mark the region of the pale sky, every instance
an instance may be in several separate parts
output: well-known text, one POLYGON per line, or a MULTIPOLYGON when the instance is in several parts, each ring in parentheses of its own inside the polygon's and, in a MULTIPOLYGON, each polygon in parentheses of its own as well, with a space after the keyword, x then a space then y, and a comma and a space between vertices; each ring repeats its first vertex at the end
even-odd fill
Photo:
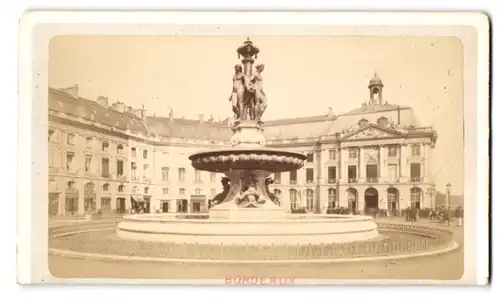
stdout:
MULTIPOLYGON (((268 104, 264 119, 289 118, 325 114, 330 106, 335 114, 341 114, 358 107, 369 98, 368 83, 376 70, 384 82, 383 98, 391 104, 411 106, 421 126, 433 125, 438 134, 438 138, 431 167, 431 175, 436 177, 436 189, 443 192, 448 181, 452 184, 452 193, 463 193, 463 118, 462 45, 458 39, 451 37, 392 37, 294 36, 252 36, 251 40, 261 51, 256 62, 265 64, 263 75, 268 104)), ((106 95, 110 102, 121 101, 136 108, 144 105, 149 115, 167 116, 172 107, 175 117, 197 118, 199 114, 223 118, 233 115, 229 101, 234 65, 239 62, 236 50, 246 40, 246 36, 66 36, 53 38, 50 44, 49 65, 49 87, 61 88, 79 84, 80 96, 91 99, 106 95)))

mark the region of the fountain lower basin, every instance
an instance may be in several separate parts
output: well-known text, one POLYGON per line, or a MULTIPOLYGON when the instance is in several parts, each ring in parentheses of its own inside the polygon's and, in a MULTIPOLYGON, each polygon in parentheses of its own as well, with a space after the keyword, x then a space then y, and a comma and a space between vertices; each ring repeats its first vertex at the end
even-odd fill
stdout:
POLYGON ((172 243, 201 244, 244 245, 260 245, 265 246, 295 244, 323 244, 344 243, 369 240, 375 238, 379 235, 376 224, 371 217, 367 216, 337 215, 333 216, 312 214, 306 215, 297 215, 287 214, 287 218, 275 219, 192 219, 183 219, 176 215, 151 215, 141 214, 124 216, 123 220, 117 227, 118 236, 127 239, 172 243))

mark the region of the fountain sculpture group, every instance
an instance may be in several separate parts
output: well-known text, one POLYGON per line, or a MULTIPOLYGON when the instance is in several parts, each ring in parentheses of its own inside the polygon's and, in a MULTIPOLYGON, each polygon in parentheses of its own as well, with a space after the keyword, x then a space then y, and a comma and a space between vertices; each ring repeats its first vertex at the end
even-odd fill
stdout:
POLYGON ((224 173, 223 184, 225 190, 209 202, 209 217, 205 219, 187 219, 178 215, 160 214, 146 214, 126 216, 117 228, 118 235, 125 238, 175 243, 218 244, 229 245, 240 244, 269 245, 339 243, 371 239, 378 236, 377 226, 371 217, 364 216, 305 214, 307 215, 291 215, 286 207, 282 206, 278 197, 269 190, 269 186, 272 182, 271 173, 284 172, 300 169, 304 164, 306 156, 300 153, 268 148, 263 133, 262 116, 267 106, 267 99, 262 85, 264 65, 252 66, 260 50, 248 39, 237 51, 238 57, 242 57, 242 65, 236 65, 233 80, 233 88, 229 98, 235 117, 231 142, 231 148, 197 153, 189 157, 195 170, 224 173))

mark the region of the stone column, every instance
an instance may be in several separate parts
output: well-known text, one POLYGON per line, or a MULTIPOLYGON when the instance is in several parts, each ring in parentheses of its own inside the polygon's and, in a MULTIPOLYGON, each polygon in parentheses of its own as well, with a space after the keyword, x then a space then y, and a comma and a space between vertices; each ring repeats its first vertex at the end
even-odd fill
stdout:
POLYGON ((83 215, 85 213, 84 208, 85 207, 84 204, 85 200, 84 199, 84 186, 83 184, 79 184, 78 187, 78 210, 77 214, 79 215, 83 215))
POLYGON ((348 168, 346 162, 348 159, 348 149, 346 148, 341 148, 339 149, 340 153, 340 160, 339 164, 338 164, 340 168, 339 171, 340 176, 339 179, 341 183, 347 183, 348 179, 348 168))
POLYGON ((408 151, 408 146, 403 144, 402 146, 401 144, 400 159, 400 182, 405 182, 409 181, 408 159, 409 156, 408 151))
POLYGON ((359 166, 358 177, 360 182, 366 182, 366 169, 365 152, 363 147, 360 147, 359 150, 359 166))
POLYGON ((382 144, 379 148, 379 159, 378 164, 379 170, 379 180, 380 182, 384 182, 387 181, 387 165, 386 161, 387 155, 387 146, 383 145, 382 144))
POLYGON ((422 164, 423 176, 424 182, 428 182, 429 174, 430 163, 428 162, 430 161, 429 156, 430 147, 429 144, 424 144, 423 147, 423 160, 422 164))
POLYGON ((58 215, 65 215, 66 203, 66 194, 64 190, 63 192, 59 193, 58 202, 59 200, 58 209, 58 215))

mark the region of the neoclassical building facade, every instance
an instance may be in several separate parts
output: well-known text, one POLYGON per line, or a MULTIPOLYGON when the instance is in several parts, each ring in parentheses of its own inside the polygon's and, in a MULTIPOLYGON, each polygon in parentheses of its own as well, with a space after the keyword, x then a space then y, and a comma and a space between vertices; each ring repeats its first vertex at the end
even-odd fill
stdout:
MULTIPOLYGON (((128 213, 136 203, 142 203, 146 212, 155 213, 187 212, 193 213, 206 211, 209 200, 222 190, 221 179, 223 175, 194 170, 187 157, 202 150, 230 147, 231 119, 217 121, 201 116, 195 120, 175 118, 171 110, 168 117, 147 116, 145 109, 132 108, 121 102, 109 103, 106 97, 90 100, 79 97, 77 85, 66 89, 49 89, 49 215, 79 215, 99 210, 105 213, 128 213)), ((264 125, 267 146, 301 152, 308 156, 304 167, 296 171, 275 174, 272 188, 280 197, 281 205, 288 210, 301 209, 311 213, 323 213, 341 207, 363 212, 367 207, 388 210, 400 210, 411 206, 419 208, 433 207, 434 199, 426 192, 433 184, 431 164, 432 153, 438 134, 430 127, 420 126, 410 107, 389 104, 382 96, 384 84, 376 74, 369 82, 367 100, 361 107, 337 116, 330 110, 324 115, 289 119, 267 120, 264 125)))

